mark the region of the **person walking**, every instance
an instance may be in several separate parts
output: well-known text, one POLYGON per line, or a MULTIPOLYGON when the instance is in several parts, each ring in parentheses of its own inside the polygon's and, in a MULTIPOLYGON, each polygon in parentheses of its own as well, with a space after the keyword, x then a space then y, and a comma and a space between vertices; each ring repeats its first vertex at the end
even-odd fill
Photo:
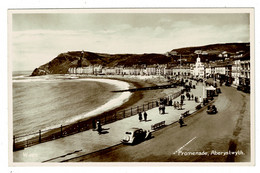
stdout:
POLYGON ((177 106, 176 107, 176 102, 175 100, 173 106, 175 110, 177 106))
POLYGON ((195 97, 195 101, 197 104, 198 100, 198 97, 196 95, 195 97))
POLYGON ((184 117, 180 116, 179 121, 178 121, 180 125, 181 128, 184 124, 183 118, 184 117))
POLYGON ((165 105, 163 105, 162 110, 162 114, 165 114, 165 105))
POLYGON ((183 104, 183 100, 181 100, 180 103, 181 107, 183 104))
POLYGON ((139 112, 139 120, 141 123, 142 119, 142 114, 143 113, 139 112))
POLYGON ((97 130, 100 135, 102 131, 102 127, 100 121, 97 121, 97 130))
POLYGON ((169 102, 169 106, 172 106, 172 99, 170 99, 169 102))
POLYGON ((147 114, 145 110, 144 115, 144 121, 147 121, 147 114))
POLYGON ((193 96, 194 98, 193 93, 191 96, 191 97, 193 101, 193 96))

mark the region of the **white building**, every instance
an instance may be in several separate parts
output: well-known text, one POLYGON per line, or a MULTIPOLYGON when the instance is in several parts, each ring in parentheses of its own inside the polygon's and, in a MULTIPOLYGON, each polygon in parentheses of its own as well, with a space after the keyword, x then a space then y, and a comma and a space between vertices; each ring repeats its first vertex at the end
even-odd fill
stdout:
POLYGON ((212 70, 211 66, 207 67, 205 69, 206 76, 211 75, 213 73, 212 70))
POLYGON ((204 76, 204 65, 200 60, 199 55, 194 66, 193 67, 193 71, 192 69, 193 75, 194 77, 203 78, 204 76))
POLYGON ((232 69, 232 74, 231 74, 234 81, 233 82, 234 85, 238 86, 239 85, 239 81, 240 73, 241 69, 240 60, 235 60, 234 62, 233 60, 232 69))
POLYGON ((245 61, 240 61, 241 67, 241 76, 239 77, 250 79, 250 60, 243 60, 245 61))
POLYGON ((216 66, 215 69, 215 73, 218 74, 225 75, 226 73, 226 67, 224 66, 216 66))

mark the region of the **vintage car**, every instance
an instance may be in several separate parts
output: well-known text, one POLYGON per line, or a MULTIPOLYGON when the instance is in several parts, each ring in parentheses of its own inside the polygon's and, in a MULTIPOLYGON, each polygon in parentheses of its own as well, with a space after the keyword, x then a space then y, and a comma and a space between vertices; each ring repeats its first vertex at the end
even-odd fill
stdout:
POLYGON ((216 114, 218 112, 216 107, 214 106, 216 105, 211 105, 213 106, 208 106, 207 113, 210 114, 216 114))
POLYGON ((136 144, 141 142, 151 137, 151 132, 144 130, 141 128, 133 128, 129 129, 129 130, 125 132, 125 136, 124 137, 121 141, 122 143, 127 144, 136 144))

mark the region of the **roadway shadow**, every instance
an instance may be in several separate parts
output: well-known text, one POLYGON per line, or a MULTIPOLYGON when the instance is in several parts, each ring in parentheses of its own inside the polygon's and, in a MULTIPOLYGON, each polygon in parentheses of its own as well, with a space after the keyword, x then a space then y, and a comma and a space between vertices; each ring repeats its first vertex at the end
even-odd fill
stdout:
POLYGON ((110 133, 107 131, 102 131, 98 133, 100 134, 98 135, 110 133))
POLYGON ((168 114, 170 113, 166 112, 163 114, 160 115, 168 114))
POLYGON ((145 139, 145 141, 146 141, 150 140, 154 138, 154 136, 151 136, 145 139))
POLYGON ((187 126, 187 124, 182 124, 184 125, 180 126, 181 127, 187 126))
POLYGON ((106 134, 110 132, 108 130, 111 128, 102 128, 102 129, 99 133, 99 135, 104 134, 106 134))
POLYGON ((153 121, 150 119, 148 120, 145 121, 144 119, 145 122, 153 121))

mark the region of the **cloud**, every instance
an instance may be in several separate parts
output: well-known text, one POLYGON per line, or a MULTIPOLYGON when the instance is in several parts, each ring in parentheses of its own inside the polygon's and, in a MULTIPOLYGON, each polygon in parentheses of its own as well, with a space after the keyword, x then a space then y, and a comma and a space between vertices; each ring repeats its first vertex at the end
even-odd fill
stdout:
POLYGON ((120 15, 112 15, 86 16, 69 16, 71 15, 54 17, 49 15, 45 20, 45 24, 40 23, 35 16, 31 22, 33 25, 26 21, 27 17, 23 16, 20 21, 20 25, 11 33, 12 39, 12 57, 14 70, 26 69, 32 69, 46 63, 56 57, 59 53, 76 50, 83 50, 104 53, 164 53, 173 49, 188 46, 196 46, 217 43, 236 42, 240 41, 245 42, 249 42, 249 26, 246 20, 247 15, 239 16, 239 20, 234 18, 237 16, 227 17, 223 20, 217 15, 193 17, 193 15, 132 15, 127 14, 119 16, 120 15), (76 23, 74 26, 73 20, 76 23), (48 23, 50 26, 48 29, 48 23), (55 29, 55 23, 57 26, 55 29))

